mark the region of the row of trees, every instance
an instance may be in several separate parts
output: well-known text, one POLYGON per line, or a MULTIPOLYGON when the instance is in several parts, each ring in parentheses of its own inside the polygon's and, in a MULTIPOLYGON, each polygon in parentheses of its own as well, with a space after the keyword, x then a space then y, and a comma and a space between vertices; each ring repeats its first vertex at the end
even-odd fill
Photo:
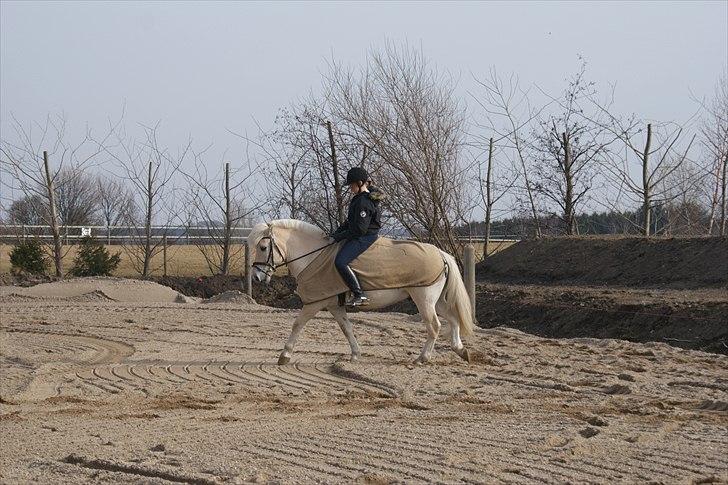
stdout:
MULTIPOLYGON (((172 227, 197 227, 197 245, 204 256, 212 273, 227 274, 242 255, 239 246, 232 243, 236 226, 250 225, 250 218, 257 207, 243 187, 253 171, 245 169, 233 170, 227 162, 219 173, 210 175, 205 150, 196 153, 189 142, 179 150, 173 151, 159 144, 157 127, 144 127, 141 140, 125 136, 121 121, 111 126, 105 136, 98 138, 89 132, 74 146, 68 142, 63 117, 49 117, 44 124, 25 126, 14 120, 16 142, 3 140, 0 149, 2 170, 11 176, 2 178, 3 190, 18 190, 23 195, 8 203, 4 220, 9 224, 29 226, 40 225, 49 227, 51 232, 47 247, 57 276, 63 276, 62 261, 69 249, 64 243, 63 227, 84 225, 127 226, 115 232, 125 235, 128 242, 123 248, 142 277, 151 275, 153 259, 162 251, 165 241, 173 242, 183 234, 170 231, 172 227)), ((25 232, 31 235, 42 232, 29 227, 25 232)))
POLYGON ((97 220, 109 225, 124 222, 136 227, 134 254, 141 274, 149 275, 152 257, 160 250, 159 239, 152 237, 152 225, 204 223, 215 245, 200 245, 213 273, 227 273, 238 254, 231 242, 235 227, 253 214, 304 219, 330 231, 343 220, 347 194, 341 176, 352 166, 364 166, 389 197, 384 211, 389 230, 433 243, 457 255, 461 251, 456 236, 465 229, 489 236, 493 221, 511 217, 526 235, 591 233, 596 225, 583 223, 586 211, 607 213, 610 226, 647 236, 659 233, 726 234, 726 173, 728 162, 728 76, 722 76, 709 99, 699 100, 700 112, 685 123, 662 122, 621 115, 614 110, 614 92, 598 93, 595 84, 589 81, 584 60, 561 92, 553 96, 537 86, 523 86, 515 75, 502 76, 495 70, 475 79, 477 87, 465 101, 459 94, 456 80, 429 62, 420 50, 388 44, 381 50, 371 52, 363 66, 351 68, 331 59, 319 90, 281 110, 270 130, 261 126, 257 136, 239 135, 254 154, 247 161, 221 167, 210 163, 210 147, 195 151, 191 141, 175 151, 160 145, 157 127, 145 127, 140 140, 127 137, 120 122, 111 125, 102 138, 89 134, 77 145, 66 144, 64 120, 50 118, 44 126, 24 127, 15 121, 16 142, 2 141, 2 168, 26 196, 9 207, 10 220, 40 221, 52 226, 56 272, 60 272, 60 226, 97 220), (254 196, 253 186, 265 186, 265 196, 254 196))
POLYGON ((527 221, 528 237, 546 233, 576 234, 595 226, 578 224, 579 213, 604 212, 621 217, 624 232, 645 234, 726 234, 726 167, 728 163, 728 77, 721 77, 711 98, 699 101, 701 111, 685 123, 653 121, 614 112, 614 90, 600 97, 595 84, 589 81, 584 60, 559 95, 551 95, 536 86, 524 88, 515 75, 502 77, 495 69, 476 81, 478 89, 467 94, 478 108, 469 111, 456 93, 456 81, 428 62, 420 51, 391 45, 370 54, 366 64, 357 70, 330 60, 319 91, 281 111, 272 130, 264 130, 252 141, 265 155, 265 166, 269 173, 270 204, 278 214, 304 218, 327 230, 341 220, 342 188, 336 176, 352 166, 363 165, 374 174, 374 181, 392 195, 388 205, 389 227, 459 253, 456 231, 482 221, 480 234, 489 235, 492 220, 514 215, 527 221))

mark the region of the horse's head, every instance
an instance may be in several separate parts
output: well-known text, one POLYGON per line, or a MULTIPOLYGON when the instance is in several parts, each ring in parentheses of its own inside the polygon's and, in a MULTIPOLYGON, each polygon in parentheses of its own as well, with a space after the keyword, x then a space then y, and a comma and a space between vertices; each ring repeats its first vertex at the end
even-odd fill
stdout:
POLYGON ((259 224, 253 227, 248 237, 248 243, 251 249, 252 269, 252 276, 255 281, 269 283, 273 274, 277 268, 288 264, 287 258, 291 258, 290 262, 296 262, 306 256, 322 246, 322 242, 331 241, 326 233, 317 227, 302 221, 291 219, 283 219, 259 224))
POLYGON ((255 281, 269 284, 277 265, 282 263, 285 258, 276 241, 273 226, 266 223, 260 223, 253 227, 248 237, 248 242, 250 246, 250 256, 252 260, 252 277, 255 281))

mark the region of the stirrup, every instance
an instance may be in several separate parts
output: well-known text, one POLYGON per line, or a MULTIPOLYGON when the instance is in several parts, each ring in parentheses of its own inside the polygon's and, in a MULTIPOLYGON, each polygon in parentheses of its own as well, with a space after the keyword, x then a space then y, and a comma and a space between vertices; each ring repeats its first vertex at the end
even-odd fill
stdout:
POLYGON ((370 301, 365 295, 361 294, 362 295, 354 295, 346 302, 346 306, 351 307, 365 306, 369 305, 370 301))

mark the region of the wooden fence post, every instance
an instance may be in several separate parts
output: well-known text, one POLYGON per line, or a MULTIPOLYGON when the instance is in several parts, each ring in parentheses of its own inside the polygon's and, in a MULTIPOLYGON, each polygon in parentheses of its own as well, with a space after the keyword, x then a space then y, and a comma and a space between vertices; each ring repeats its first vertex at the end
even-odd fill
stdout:
POLYGON ((248 241, 246 239, 245 244, 245 286, 246 294, 252 298, 252 276, 250 256, 250 249, 248 241))
POLYGON ((167 275, 167 260, 168 262, 167 255, 167 236, 163 234, 163 276, 166 277, 167 275))
POLYGON ((473 315, 475 315, 475 252, 473 244, 467 243, 464 248, 464 281, 470 300, 473 315))

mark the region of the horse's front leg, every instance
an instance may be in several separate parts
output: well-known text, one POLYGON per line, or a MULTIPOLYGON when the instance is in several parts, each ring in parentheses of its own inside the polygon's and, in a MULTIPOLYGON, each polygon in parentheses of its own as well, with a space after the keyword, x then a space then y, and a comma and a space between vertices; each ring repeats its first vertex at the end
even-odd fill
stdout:
POLYGON ((322 307, 322 305, 318 303, 308 305, 304 305, 300 313, 296 318, 293 325, 291 333, 278 360, 278 365, 284 365, 290 362, 296 342, 306 323, 317 314, 322 307))
POLYGON ((353 327, 351 321, 349 320, 344 307, 339 306, 336 301, 327 307, 330 313, 333 315, 347 339, 351 348, 351 362, 358 360, 361 354, 359 346, 353 331, 353 327))

